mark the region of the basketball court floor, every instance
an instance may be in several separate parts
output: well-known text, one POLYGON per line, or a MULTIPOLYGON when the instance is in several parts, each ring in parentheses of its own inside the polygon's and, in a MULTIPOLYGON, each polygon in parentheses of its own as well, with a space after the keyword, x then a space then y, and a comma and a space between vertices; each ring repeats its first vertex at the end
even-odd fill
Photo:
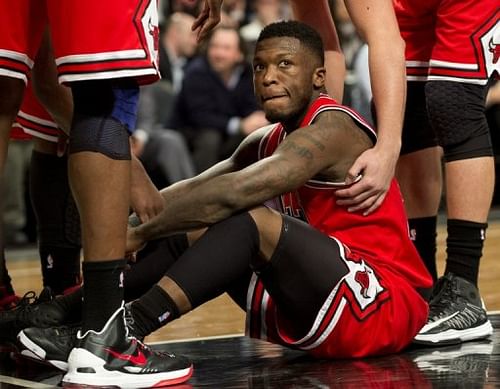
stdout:
MULTIPOLYGON (((420 348, 412 347, 398 355, 354 360, 315 360, 301 352, 289 350, 275 345, 241 336, 216 337, 179 342, 158 343, 153 346, 159 350, 183 354, 190 357, 194 364, 194 374, 188 382, 170 388, 246 388, 250 389, 293 388, 448 388, 500 388, 500 314, 492 314, 490 318, 495 328, 494 336, 489 340, 465 343, 461 345, 436 348, 420 348)), ((0 372, 0 388, 57 388, 62 378, 62 373, 47 366, 24 359, 13 359, 3 355, 0 372)))
MULTIPOLYGON (((170 388, 251 388, 255 389, 288 388, 357 388, 500 388, 500 261, 500 224, 496 217, 490 224, 480 272, 480 289, 489 311, 494 330, 493 336, 488 340, 464 343, 460 345, 435 348, 410 347, 402 353, 395 355, 355 360, 315 360, 301 352, 287 349, 243 336, 244 326, 244 314, 225 294, 177 320, 145 340, 156 349, 186 355, 194 362, 194 375, 187 383, 170 388)), ((0 388, 56 388, 61 386, 62 373, 46 365, 7 354, 0 354, 0 388)), ((12 250, 7 253, 9 269, 18 293, 30 290, 40 291, 41 287, 36 250, 12 250)), ((438 267, 441 275, 444 265, 444 245, 445 233, 440 226, 438 238, 438 267)))

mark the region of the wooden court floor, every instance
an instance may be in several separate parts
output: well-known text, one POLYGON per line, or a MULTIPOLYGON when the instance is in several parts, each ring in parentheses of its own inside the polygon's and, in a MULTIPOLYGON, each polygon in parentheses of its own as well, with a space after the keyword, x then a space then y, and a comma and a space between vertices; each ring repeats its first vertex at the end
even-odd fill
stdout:
MULTIPOLYGON (((419 348, 412 346, 401 354, 360 360, 320 361, 312 359, 303 353, 242 336, 244 329, 244 316, 237 306, 224 295, 191 312, 147 339, 157 349, 186 355, 194 362, 194 376, 185 384, 172 387, 177 389, 206 388, 319 388, 490 388, 500 388, 500 311, 500 297, 500 266, 497 259, 500 254, 500 221, 490 221, 480 274, 480 289, 490 314, 490 318, 495 329, 492 339, 438 348, 419 348)), ((24 359, 0 354, 0 389, 13 388, 59 388, 63 374, 45 365, 24 359)), ((31 290, 39 291, 41 286, 38 261, 34 250, 8 251, 9 270, 19 293, 31 290)), ((444 267, 444 251, 445 231, 441 226, 439 230, 438 266, 441 273, 444 267)))

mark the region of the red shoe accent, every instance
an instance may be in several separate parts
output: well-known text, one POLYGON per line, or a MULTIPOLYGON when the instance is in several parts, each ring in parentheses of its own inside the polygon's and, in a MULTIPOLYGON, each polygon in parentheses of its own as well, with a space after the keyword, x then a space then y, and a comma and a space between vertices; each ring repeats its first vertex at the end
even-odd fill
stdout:
POLYGON ((20 300, 20 297, 16 295, 9 295, 0 299, 0 311, 6 311, 15 308, 20 300))

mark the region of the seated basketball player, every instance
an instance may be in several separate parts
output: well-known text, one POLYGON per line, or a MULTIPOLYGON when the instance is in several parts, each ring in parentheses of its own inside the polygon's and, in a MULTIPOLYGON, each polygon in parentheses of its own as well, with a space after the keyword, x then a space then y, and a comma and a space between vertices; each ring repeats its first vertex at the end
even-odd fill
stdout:
MULTIPOLYGON (((253 65, 256 96, 270 122, 277 123, 261 129, 247 137, 231 157, 193 178, 175 184, 161 191, 167 207, 155 218, 129 230, 128 249, 133 253, 147 245, 141 253, 143 260, 127 274, 125 285, 143 263, 154 263, 164 276, 144 294, 126 307, 133 319, 130 330, 136 337, 143 337, 225 291, 248 313, 248 335, 309 352, 314 356, 328 358, 362 357, 398 352, 408 345, 426 321, 428 307, 420 292, 431 285, 431 279, 408 236, 407 221, 397 183, 393 181, 384 202, 376 212, 366 216, 336 204, 335 190, 343 187, 347 172, 356 157, 376 143, 376 134, 357 114, 324 94, 325 73, 322 41, 314 30, 301 23, 291 21, 271 24, 262 31, 257 43, 253 65)), ((34 353, 64 368, 67 355, 54 348, 53 329, 30 328, 19 333, 19 340, 34 353)), ((144 276, 155 282, 155 273, 144 276)))

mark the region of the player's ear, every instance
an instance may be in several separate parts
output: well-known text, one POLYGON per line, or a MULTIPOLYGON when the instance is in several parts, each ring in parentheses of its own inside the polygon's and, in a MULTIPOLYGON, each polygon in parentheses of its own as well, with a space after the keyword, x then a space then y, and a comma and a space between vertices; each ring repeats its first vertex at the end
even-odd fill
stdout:
POLYGON ((314 70, 313 75, 313 85, 315 89, 320 89, 324 87, 325 83, 326 71, 325 67, 319 67, 314 70))

